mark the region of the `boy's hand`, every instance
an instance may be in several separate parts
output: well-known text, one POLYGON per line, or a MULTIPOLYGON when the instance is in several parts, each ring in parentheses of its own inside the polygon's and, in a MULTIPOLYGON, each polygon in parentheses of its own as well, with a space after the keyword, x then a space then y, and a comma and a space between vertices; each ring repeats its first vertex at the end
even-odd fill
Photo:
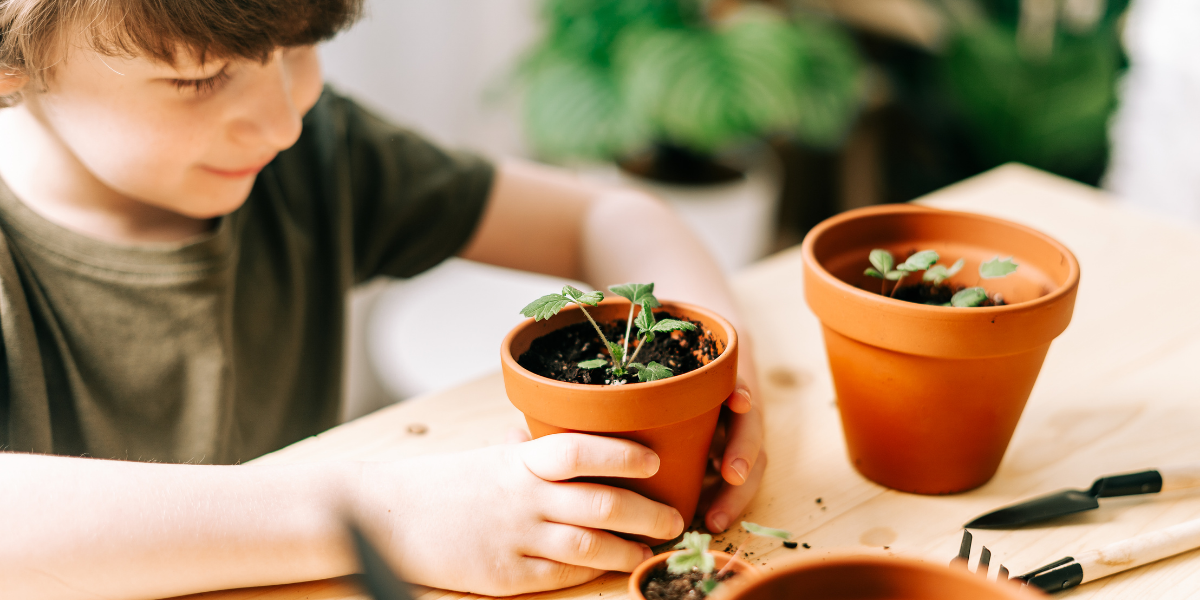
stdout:
POLYGON ((723 532, 733 519, 742 513, 757 491, 767 464, 767 457, 762 448, 764 427, 761 409, 754 404, 750 386, 739 377, 734 393, 726 400, 721 422, 718 427, 710 454, 719 468, 722 480, 719 490, 705 513, 705 525, 713 533, 723 532))
POLYGON ((387 463, 364 463, 351 500, 363 519, 390 551, 403 575, 414 583, 483 594, 503 596, 564 587, 586 582, 609 570, 629 571, 652 554, 647 546, 615 536, 604 529, 668 540, 682 533, 684 525, 678 511, 623 489, 565 480, 581 476, 648 477, 658 471, 659 459, 650 449, 626 440, 579 434, 557 434, 524 443, 490 447, 469 452, 424 457, 387 463))

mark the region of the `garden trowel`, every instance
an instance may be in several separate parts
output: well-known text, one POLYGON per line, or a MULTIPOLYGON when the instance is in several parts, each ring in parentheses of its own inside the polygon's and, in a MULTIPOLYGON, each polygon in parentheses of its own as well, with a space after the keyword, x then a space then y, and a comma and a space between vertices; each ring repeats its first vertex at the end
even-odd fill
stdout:
POLYGON ((1150 470, 1133 473, 1105 476, 1096 480, 1088 490, 1066 489, 996 510, 978 517, 963 527, 969 528, 994 529, 1013 528, 1099 507, 1099 498, 1149 494, 1174 490, 1200 487, 1200 463, 1169 468, 1150 470))

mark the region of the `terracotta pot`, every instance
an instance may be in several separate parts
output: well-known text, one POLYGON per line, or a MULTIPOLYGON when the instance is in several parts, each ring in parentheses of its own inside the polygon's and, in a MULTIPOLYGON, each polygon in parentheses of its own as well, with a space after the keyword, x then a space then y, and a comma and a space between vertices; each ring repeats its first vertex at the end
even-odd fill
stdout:
MULTIPOLYGON (((724 567, 731 559, 735 564, 730 569, 737 572, 738 576, 730 579, 724 586, 726 591, 715 590, 714 594, 721 592, 722 597, 736 588, 744 587, 762 576, 761 571, 746 561, 723 552, 710 551, 714 558, 715 566, 718 570, 724 567)), ((634 570, 629 579, 629 595, 638 600, 645 600, 642 590, 643 585, 654 570, 665 563, 669 556, 678 551, 673 551, 657 555, 643 562, 634 570)))
MULTIPOLYGON (((1067 327, 1072 315, 1080 273, 1078 262, 1066 247, 1033 229, 991 217, 905 205, 894 205, 853 210, 827 220, 811 230, 802 245, 806 302, 821 321, 849 455, 854 467, 869 479, 897 490, 925 494, 944 494, 966 491, 987 482, 997 469, 1037 377, 1051 341, 1067 327), (936 249, 947 266, 962 257, 967 264, 950 282, 964 286, 982 285, 990 293, 1001 292, 1008 305, 978 308, 930 306, 891 299, 878 293, 882 281, 863 274, 872 248, 885 248, 899 259, 914 250, 936 249), (1013 258, 1020 268, 1005 278, 979 281, 978 265, 997 256, 1013 258)), ((916 283, 921 274, 906 278, 916 283)))
POLYGON ((893 557, 855 556, 836 556, 810 559, 779 568, 736 587, 722 600, 878 600, 909 599, 934 600, 1032 600, 1045 597, 1037 591, 1021 588, 1014 584, 1000 584, 964 570, 893 557))
MULTIPOLYGON (((530 318, 513 329, 502 342, 501 359, 505 388, 510 401, 525 414, 532 437, 569 432, 591 433, 632 440, 658 453, 661 468, 648 479, 596 478, 590 480, 627 489, 678 509, 686 523, 691 523, 698 502, 709 449, 722 404, 735 388, 738 347, 737 335, 730 323, 713 312, 688 304, 665 302, 655 313, 666 311, 680 318, 700 322, 724 348, 719 357, 697 370, 658 381, 615 386, 589 385, 563 382, 536 375, 517 364, 517 358, 529 348, 533 340, 552 331, 587 320, 574 304, 550 319, 537 322, 530 318)), ((588 311, 598 323, 626 318, 629 305, 624 299, 607 299, 588 311)), ((666 540, 637 538, 653 546, 666 540)))

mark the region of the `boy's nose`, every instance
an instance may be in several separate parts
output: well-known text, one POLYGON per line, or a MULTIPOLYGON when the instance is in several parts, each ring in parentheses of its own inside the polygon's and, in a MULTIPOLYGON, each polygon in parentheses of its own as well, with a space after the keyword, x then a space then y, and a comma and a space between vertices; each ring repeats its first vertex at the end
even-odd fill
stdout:
POLYGON ((290 147, 298 140, 301 132, 303 115, 297 105, 294 90, 294 76, 277 51, 268 63, 262 66, 255 85, 247 91, 246 110, 233 128, 235 135, 244 144, 267 145, 277 151, 290 147))

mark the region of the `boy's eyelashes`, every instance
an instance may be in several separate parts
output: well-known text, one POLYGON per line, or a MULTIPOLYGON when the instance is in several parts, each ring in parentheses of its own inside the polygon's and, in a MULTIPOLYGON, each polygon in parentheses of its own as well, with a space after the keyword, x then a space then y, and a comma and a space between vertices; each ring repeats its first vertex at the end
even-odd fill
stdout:
POLYGON ((170 79, 169 82, 179 90, 190 90, 199 95, 203 95, 213 91, 230 78, 226 66, 217 73, 211 77, 200 79, 170 79))

